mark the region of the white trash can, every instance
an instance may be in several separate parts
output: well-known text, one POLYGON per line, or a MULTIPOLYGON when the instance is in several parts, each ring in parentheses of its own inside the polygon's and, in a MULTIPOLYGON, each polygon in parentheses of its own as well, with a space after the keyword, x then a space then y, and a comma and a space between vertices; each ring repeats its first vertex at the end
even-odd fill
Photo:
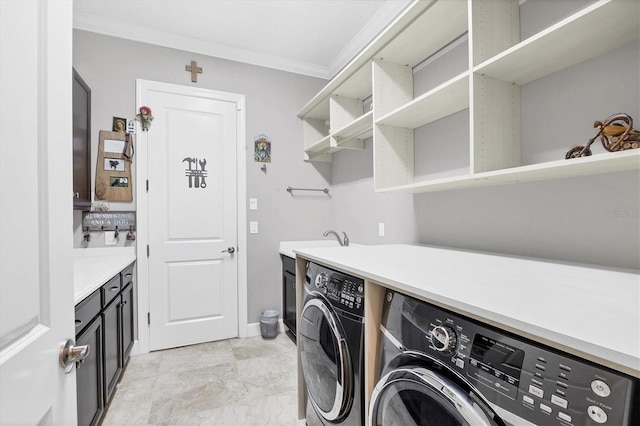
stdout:
POLYGON ((277 337, 278 331, 278 323, 279 311, 275 310, 266 310, 261 312, 260 317, 260 328, 261 334, 264 339, 273 339, 277 337))

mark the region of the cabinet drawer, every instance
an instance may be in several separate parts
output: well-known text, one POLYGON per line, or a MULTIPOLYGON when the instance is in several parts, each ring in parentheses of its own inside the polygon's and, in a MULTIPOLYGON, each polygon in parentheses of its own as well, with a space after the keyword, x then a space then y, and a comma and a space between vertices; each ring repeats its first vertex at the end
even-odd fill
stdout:
POLYGON ((75 331, 76 335, 81 332, 84 328, 90 324, 93 319, 98 315, 101 309, 101 302, 100 291, 96 291, 89 296, 77 305, 75 309, 75 331))
POLYGON ((282 260, 283 270, 295 276, 296 271, 295 270, 296 264, 295 259, 282 255, 282 260))
POLYGON ((102 307, 106 307, 110 302, 112 300, 119 294, 121 288, 121 284, 120 275, 118 274, 101 287, 102 301, 102 307))
POLYGON ((132 264, 125 268, 121 273, 121 284, 122 288, 125 288, 129 283, 133 282, 133 275, 134 263, 132 263, 132 264))

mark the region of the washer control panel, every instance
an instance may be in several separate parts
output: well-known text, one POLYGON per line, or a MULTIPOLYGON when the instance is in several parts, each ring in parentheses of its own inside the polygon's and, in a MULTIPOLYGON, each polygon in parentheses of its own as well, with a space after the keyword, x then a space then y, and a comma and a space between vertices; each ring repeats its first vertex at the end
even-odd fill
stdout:
POLYGON ((306 282, 310 290, 319 292, 329 299, 334 307, 347 311, 360 316, 364 316, 364 280, 360 278, 350 276, 314 263, 309 263, 307 269, 306 282))
POLYGON ((640 412, 637 402, 640 395, 640 380, 609 369, 463 316, 398 293, 389 292, 392 296, 387 298, 383 312, 383 326, 408 349, 421 351, 447 364, 473 384, 486 399, 513 414, 534 424, 567 426, 576 425, 627 425, 639 420, 640 412))

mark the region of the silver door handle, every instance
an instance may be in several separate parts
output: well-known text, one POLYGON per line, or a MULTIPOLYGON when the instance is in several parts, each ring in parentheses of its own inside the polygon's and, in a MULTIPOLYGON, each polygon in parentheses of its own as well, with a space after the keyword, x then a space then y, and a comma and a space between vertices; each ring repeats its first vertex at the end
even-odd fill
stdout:
POLYGON ((62 346, 60 350, 59 357, 60 362, 61 366, 65 369, 65 373, 70 373, 75 363, 83 360, 89 355, 90 351, 90 346, 88 345, 75 346, 75 343, 73 339, 67 339, 62 346))
POLYGON ((222 251, 221 253, 226 253, 233 254, 235 252, 235 248, 234 247, 230 247, 227 249, 222 251))

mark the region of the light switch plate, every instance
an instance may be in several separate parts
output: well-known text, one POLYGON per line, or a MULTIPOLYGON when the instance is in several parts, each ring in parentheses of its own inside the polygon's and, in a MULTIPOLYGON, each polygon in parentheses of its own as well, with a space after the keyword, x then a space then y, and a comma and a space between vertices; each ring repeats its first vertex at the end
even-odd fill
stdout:
POLYGON ((117 240, 115 237, 115 232, 113 231, 105 231, 105 245, 116 245, 117 240))
POLYGON ((258 232, 258 222, 256 221, 251 221, 250 224, 250 233, 253 234, 257 234, 258 232))
POLYGON ((385 228, 384 223, 379 223, 378 226, 378 233, 379 237, 384 237, 385 232, 385 228))
POLYGON ((132 119, 128 119, 127 122, 127 133, 134 134, 135 134, 135 121, 132 119))
POLYGON ((252 210, 257 210, 258 208, 258 202, 257 198, 250 198, 249 201, 249 209, 252 210))

